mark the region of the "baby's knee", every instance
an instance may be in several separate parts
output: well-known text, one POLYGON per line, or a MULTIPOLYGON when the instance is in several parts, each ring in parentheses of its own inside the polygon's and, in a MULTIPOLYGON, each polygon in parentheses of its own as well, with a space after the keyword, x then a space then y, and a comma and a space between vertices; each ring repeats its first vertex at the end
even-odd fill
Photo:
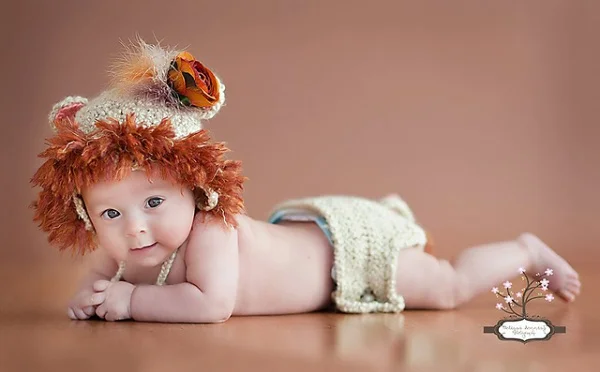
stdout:
POLYGON ((453 268, 449 262, 445 260, 439 260, 440 280, 436 298, 434 300, 436 308, 445 310, 454 309, 464 302, 468 295, 468 284, 465 278, 453 268))
POLYGON ((459 274, 449 262, 424 253, 419 249, 407 249, 400 252, 397 270, 398 274, 396 286, 398 293, 402 295, 408 308, 433 309, 452 309, 463 303, 468 294, 468 284, 463 275, 459 274))

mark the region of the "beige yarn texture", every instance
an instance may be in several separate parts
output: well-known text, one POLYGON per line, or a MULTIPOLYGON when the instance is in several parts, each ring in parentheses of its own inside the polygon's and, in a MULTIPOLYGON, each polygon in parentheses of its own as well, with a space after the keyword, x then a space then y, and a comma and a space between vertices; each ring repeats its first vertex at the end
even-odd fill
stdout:
POLYGON ((152 97, 134 96, 126 94, 116 89, 109 90, 102 93, 97 97, 90 100, 82 97, 74 96, 67 97, 53 107, 50 114, 51 125, 59 110, 72 104, 82 103, 83 107, 75 114, 75 120, 83 132, 88 134, 96 129, 96 121, 114 119, 122 123, 128 114, 134 114, 137 122, 144 126, 156 126, 164 119, 169 118, 173 126, 176 138, 182 138, 203 128, 202 121, 210 119, 219 111, 225 100, 224 86, 221 82, 220 87, 220 101, 215 106, 205 109, 201 109, 194 107, 175 106, 152 97))
POLYGON ((411 210, 401 198, 394 196, 377 201, 357 197, 343 196, 321 196, 321 197, 294 199, 278 204, 274 209, 303 209, 323 216, 327 221, 332 237, 334 253, 334 269, 337 286, 332 294, 332 298, 338 310, 349 313, 399 312, 404 310, 405 305, 403 296, 396 292, 396 277, 397 257, 400 249, 416 246, 423 248, 427 242, 425 232, 415 221, 411 210))
MULTIPOLYGON (((156 281, 156 285, 160 286, 164 285, 169 274, 177 254, 178 250, 177 248, 166 261, 162 264, 161 269, 156 281)), ((111 282, 116 282, 120 281, 124 273, 126 266, 125 262, 121 261, 118 268, 117 273, 111 278, 111 282)))

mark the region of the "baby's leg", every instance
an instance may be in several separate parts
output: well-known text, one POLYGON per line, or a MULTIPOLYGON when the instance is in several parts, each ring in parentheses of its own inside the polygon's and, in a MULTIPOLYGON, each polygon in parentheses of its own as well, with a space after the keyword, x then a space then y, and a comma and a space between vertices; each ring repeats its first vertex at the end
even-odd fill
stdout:
POLYGON ((503 282, 518 275, 521 267, 531 274, 542 273, 548 268, 553 269, 553 276, 549 277, 550 282, 549 289, 567 301, 572 301, 579 292, 580 286, 578 275, 568 263, 532 234, 523 234, 516 240, 482 245, 464 250, 452 265, 447 261, 438 259, 416 248, 403 249, 399 254, 397 272, 397 291, 404 297, 406 308, 437 309, 450 309, 463 304, 482 292, 490 291, 492 287, 499 286, 503 282))

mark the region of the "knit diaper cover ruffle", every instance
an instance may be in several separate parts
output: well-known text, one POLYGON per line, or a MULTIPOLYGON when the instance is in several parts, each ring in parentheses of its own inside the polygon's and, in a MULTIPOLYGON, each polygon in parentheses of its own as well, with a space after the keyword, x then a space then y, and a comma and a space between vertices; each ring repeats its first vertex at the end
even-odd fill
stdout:
POLYGON ((330 232, 330 238, 334 251, 334 266, 336 287, 332 295, 332 300, 339 311, 348 313, 399 312, 405 308, 403 296, 396 292, 396 273, 398 254, 401 249, 415 246, 423 248, 427 242, 425 231, 417 224, 411 211, 405 202, 397 196, 388 197, 377 201, 358 197, 342 196, 323 196, 290 200, 276 205, 274 213, 284 210, 303 210, 323 217, 330 232))

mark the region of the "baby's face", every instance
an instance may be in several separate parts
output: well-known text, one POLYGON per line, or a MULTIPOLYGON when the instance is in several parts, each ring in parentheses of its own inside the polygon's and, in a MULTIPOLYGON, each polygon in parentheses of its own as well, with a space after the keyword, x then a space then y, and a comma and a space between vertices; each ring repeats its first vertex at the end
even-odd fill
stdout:
POLYGON ((106 249, 113 259, 151 268, 163 263, 172 252, 184 243, 188 237, 194 220, 195 206, 193 192, 185 187, 173 184, 170 180, 164 180, 157 174, 150 182, 144 170, 136 170, 122 180, 110 182, 100 182, 83 190, 82 194, 88 214, 94 226, 101 249, 106 249))

